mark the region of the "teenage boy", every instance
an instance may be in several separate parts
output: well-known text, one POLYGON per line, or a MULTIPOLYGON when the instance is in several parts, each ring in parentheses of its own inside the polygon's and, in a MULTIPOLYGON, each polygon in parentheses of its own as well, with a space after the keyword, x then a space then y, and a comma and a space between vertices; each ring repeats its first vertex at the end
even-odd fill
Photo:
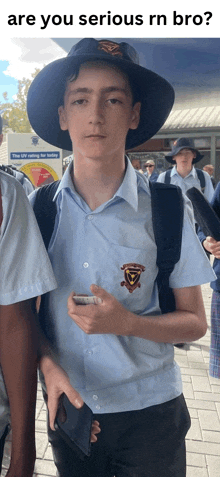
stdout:
POLYGON ((194 166, 194 165, 202 159, 201 153, 195 148, 193 140, 189 138, 179 138, 174 143, 172 149, 165 157, 165 158, 169 163, 175 165, 172 169, 164 172, 159 175, 157 182, 168 183, 167 179, 169 178, 169 183, 180 186, 184 194, 190 187, 195 187, 204 193, 204 195, 210 203, 214 192, 213 184, 208 173, 204 171, 198 171, 194 166), (202 176, 203 174, 204 186, 202 191, 201 182, 199 178, 199 172, 202 176))
POLYGON ((16 179, 0 170, 0 326, 0 463, 1 470, 5 439, 8 433, 10 424, 12 429, 12 446, 10 466, 6 477, 32 477, 35 459, 35 410, 37 375, 37 334, 34 315, 35 297, 44 293, 48 292, 56 287, 56 283, 48 257, 31 207, 22 187, 16 179))
MULTIPOLYGON (((194 227, 186 212, 184 218, 181 258, 170 277, 170 284, 175 293, 176 312, 161 315, 155 279, 157 275, 156 257, 157 253, 152 224, 150 188, 146 177, 134 170, 124 152, 146 141, 160 129, 171 109, 174 97, 172 88, 163 78, 138 65, 137 52, 127 43, 118 44, 107 40, 84 39, 74 46, 67 57, 50 64, 35 78, 29 90, 27 107, 30 121, 37 134, 50 143, 74 151, 74 164, 70 164, 61 181, 54 197, 57 209, 55 224, 48 250, 59 288, 47 295, 41 315, 42 327, 53 348, 58 362, 65 370, 64 381, 73 386, 92 409, 100 424, 101 432, 89 458, 82 462, 53 430, 49 429, 49 439, 52 445, 54 458, 60 477, 156 477, 185 476, 185 436, 190 424, 189 416, 182 393, 180 370, 174 360, 173 342, 198 340, 206 331, 206 319, 199 284, 213 280, 213 272, 194 232, 194 227), (101 304, 77 305, 74 301, 75 294, 93 294, 101 299, 101 304), (69 316, 66 309, 67 299, 69 316)), ((43 370, 49 402, 49 413, 55 415, 59 383, 55 373, 51 379, 51 367, 46 364, 43 370)), ((30 200, 34 204, 37 195, 34 191, 30 200)))

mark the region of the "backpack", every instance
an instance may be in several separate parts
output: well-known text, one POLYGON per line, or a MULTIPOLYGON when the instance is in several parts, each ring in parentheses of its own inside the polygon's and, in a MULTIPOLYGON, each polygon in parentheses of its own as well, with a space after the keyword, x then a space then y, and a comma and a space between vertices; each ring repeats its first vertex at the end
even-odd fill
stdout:
MULTIPOLYGON (((166 185, 162 183, 153 183, 149 182, 151 193, 152 211, 153 227, 157 249, 157 258, 158 274, 156 279, 158 287, 160 308, 162 313, 167 313, 175 310, 175 300, 172 290, 169 286, 169 277, 175 265, 180 259, 182 235, 183 215, 183 199, 180 187, 172 185, 166 185)), ((42 187, 37 190, 33 209, 41 232, 45 247, 48 248, 55 222, 56 212, 56 205, 53 198, 59 185, 60 181, 56 181, 48 185, 42 187)))
MULTIPOLYGON (((199 179, 202 193, 204 193, 206 183, 205 182, 205 176, 202 170, 197 168, 196 167, 196 171, 198 178, 199 179)), ((172 169, 168 169, 165 174, 165 184, 170 184, 171 178, 171 173, 172 169)))

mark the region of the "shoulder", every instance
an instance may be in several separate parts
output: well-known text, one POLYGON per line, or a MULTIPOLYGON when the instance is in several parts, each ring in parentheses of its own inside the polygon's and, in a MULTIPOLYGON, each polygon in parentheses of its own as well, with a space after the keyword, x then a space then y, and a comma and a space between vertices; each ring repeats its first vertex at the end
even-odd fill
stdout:
POLYGON ((159 175, 157 179, 157 182, 164 182, 166 173, 166 172, 167 171, 163 172, 160 174, 159 175))

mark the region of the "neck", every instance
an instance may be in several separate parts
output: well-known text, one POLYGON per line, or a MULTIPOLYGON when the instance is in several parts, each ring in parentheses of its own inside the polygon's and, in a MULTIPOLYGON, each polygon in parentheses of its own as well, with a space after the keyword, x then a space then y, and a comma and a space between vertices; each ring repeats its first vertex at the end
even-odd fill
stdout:
POLYGON ((193 166, 191 165, 186 164, 182 164, 177 166, 177 171, 180 176, 184 178, 191 172, 193 166))
POLYGON ((104 160, 85 158, 74 156, 74 172, 72 172, 72 180, 77 191, 86 202, 91 209, 94 210, 98 207, 112 198, 118 189, 123 180, 125 172, 125 160, 124 155, 121 158, 115 157, 114 160, 104 160))

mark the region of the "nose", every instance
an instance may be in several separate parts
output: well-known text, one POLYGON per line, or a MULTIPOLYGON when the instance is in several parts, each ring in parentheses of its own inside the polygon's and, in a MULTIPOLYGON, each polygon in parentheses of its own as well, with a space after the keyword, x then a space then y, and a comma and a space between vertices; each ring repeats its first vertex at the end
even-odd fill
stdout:
POLYGON ((90 105, 89 118, 89 123, 92 124, 96 125, 97 124, 103 124, 104 122, 104 111, 103 106, 101 101, 97 98, 98 99, 93 100, 90 105))

